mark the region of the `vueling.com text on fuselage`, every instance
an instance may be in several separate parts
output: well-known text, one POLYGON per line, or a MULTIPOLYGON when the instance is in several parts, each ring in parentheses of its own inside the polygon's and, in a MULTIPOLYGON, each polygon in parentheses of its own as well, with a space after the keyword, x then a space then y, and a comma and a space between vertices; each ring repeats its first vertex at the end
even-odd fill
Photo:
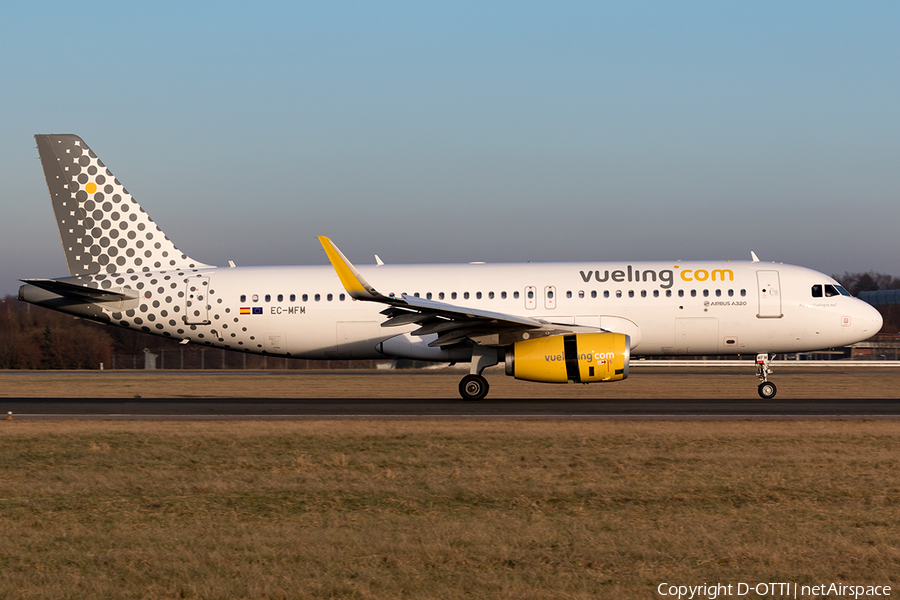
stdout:
POLYGON ((674 276, 676 269, 681 279, 686 282, 697 282, 734 281, 734 275, 732 269, 684 269, 677 265, 671 270, 658 270, 648 269, 642 270, 629 265, 623 270, 599 270, 579 271, 585 284, 593 280, 601 283, 609 281, 616 282, 660 282, 660 287, 664 289, 672 288, 674 281, 674 276))

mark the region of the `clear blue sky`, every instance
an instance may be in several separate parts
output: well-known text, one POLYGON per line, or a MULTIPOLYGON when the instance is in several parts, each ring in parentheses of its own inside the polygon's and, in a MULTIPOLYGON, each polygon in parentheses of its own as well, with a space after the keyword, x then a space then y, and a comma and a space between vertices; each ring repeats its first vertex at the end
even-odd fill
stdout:
POLYGON ((354 262, 370 264, 374 252, 390 263, 501 261, 745 259, 753 249, 762 259, 801 264, 829 273, 876 270, 900 276, 900 3, 892 2, 508 2, 260 2, 67 2, 8 2, 0 9, 2 65, 0 171, 5 218, 0 219, 0 294, 16 292, 18 278, 65 276, 65 262, 33 138, 34 133, 80 134, 176 244, 194 258, 212 264, 327 264, 315 235, 329 234, 354 262))

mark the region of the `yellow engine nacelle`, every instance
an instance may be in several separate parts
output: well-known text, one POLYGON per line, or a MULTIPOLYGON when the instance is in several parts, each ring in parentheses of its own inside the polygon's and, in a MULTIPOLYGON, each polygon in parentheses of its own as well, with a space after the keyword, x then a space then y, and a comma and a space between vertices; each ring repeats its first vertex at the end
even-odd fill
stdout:
POLYGON ((506 374, 522 380, 553 383, 617 381, 627 378, 630 354, 630 337, 624 334, 603 332, 579 334, 560 335, 517 342, 506 354, 505 364, 506 374))

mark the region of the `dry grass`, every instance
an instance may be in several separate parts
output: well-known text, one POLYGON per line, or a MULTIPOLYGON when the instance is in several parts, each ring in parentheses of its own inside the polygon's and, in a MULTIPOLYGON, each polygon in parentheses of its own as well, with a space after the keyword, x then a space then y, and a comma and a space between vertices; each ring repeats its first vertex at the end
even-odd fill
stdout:
MULTIPOLYGON (((240 397, 247 398, 394 398, 401 397, 458 399, 457 384, 465 371, 446 370, 412 372, 380 371, 348 371, 314 372, 302 371, 248 372, 237 371, 99 372, 78 371, 28 372, 0 371, 0 397, 67 397, 128 398, 139 394, 144 398, 169 397, 200 398, 240 397)), ((505 375, 500 367, 486 371, 491 385, 490 399, 512 398, 609 399, 651 398, 655 397, 676 398, 758 399, 756 390, 758 382, 752 364, 741 368, 661 370, 636 366, 627 380, 606 384, 580 385, 554 385, 519 381, 505 375)), ((778 386, 778 399, 827 398, 900 398, 900 370, 838 367, 795 368, 778 367, 772 379, 778 386)))
POLYGON ((257 423, 49 422, 4 421, 0 426, 0 598, 496 598, 525 599, 652 598, 660 581, 687 584, 748 581, 849 582, 897 586, 900 579, 900 476, 896 467, 900 429, 892 422, 712 423, 502 422, 277 422, 257 423))

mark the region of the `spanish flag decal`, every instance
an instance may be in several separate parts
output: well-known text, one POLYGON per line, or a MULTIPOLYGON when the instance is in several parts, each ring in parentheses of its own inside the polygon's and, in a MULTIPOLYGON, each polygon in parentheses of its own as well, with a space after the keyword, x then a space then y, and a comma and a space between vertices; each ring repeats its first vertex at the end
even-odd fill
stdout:
POLYGON ((251 314, 251 308, 249 307, 241 307, 240 310, 240 314, 242 315, 247 314, 251 314))

